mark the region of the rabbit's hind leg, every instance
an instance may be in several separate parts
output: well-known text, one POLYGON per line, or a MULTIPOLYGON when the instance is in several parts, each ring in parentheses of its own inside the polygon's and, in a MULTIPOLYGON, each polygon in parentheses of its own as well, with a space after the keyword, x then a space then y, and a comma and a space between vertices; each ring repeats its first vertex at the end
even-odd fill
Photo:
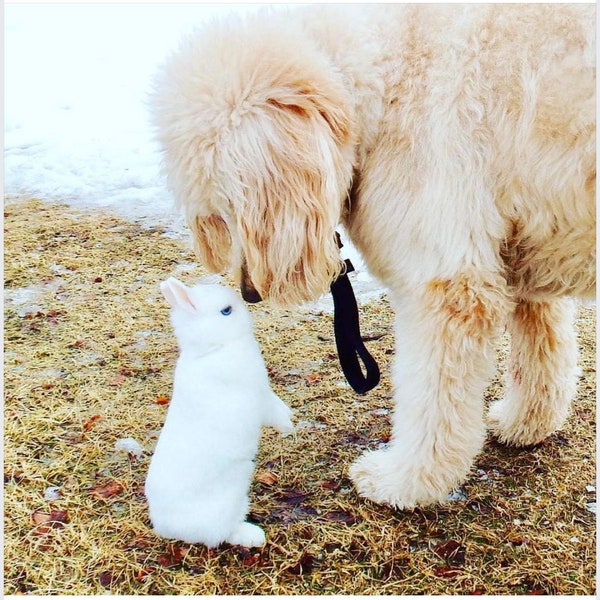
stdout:
POLYGON ((238 545, 246 547, 260 547, 265 545, 266 539, 264 531, 258 526, 247 522, 243 522, 238 526, 228 538, 226 541, 233 545, 238 545))

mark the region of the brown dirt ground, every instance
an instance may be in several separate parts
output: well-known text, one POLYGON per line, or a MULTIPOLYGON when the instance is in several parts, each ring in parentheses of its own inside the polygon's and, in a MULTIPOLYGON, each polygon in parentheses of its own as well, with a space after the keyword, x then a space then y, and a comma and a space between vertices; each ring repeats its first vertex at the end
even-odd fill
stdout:
MULTIPOLYGON (((270 429, 264 431, 251 493, 251 518, 265 527, 269 543, 261 551, 224 546, 216 550, 158 539, 151 530, 142 487, 153 447, 168 407, 158 399, 169 396, 177 350, 157 283, 174 273, 190 283, 202 274, 186 244, 163 234, 161 228, 145 228, 102 213, 88 213, 32 200, 5 204, 5 355, 4 485, 5 519, 5 594, 339 594, 546 594, 595 595, 595 425, 595 308, 581 307, 578 318, 582 373, 579 392, 566 427, 535 448, 516 450, 488 440, 457 500, 442 506, 400 512, 359 499, 346 475, 349 464, 364 450, 387 440, 392 399, 388 375, 392 354, 391 311, 385 298, 361 306, 362 330, 384 374, 380 387, 361 398, 344 383, 335 355, 331 315, 307 310, 286 311, 252 307, 258 333, 275 391, 294 408, 298 432, 283 439, 270 429), (115 441, 130 436, 148 450, 139 459, 115 450, 115 441), (48 487, 58 487, 57 499, 45 499, 48 487)), ((499 370, 486 395, 486 402, 502 394, 501 370, 508 346, 505 338, 498 345, 499 370)))

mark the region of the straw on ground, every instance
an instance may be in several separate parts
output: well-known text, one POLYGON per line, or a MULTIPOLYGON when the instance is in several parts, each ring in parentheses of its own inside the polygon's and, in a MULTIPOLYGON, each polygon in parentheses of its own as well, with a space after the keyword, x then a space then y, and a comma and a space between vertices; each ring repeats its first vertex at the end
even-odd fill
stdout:
MULTIPOLYGON (((365 397, 356 396, 344 381, 335 354, 331 315, 303 310, 285 311, 259 306, 252 309, 274 390, 295 410, 297 433, 284 438, 267 429, 263 435, 251 497, 251 518, 265 527, 269 544, 260 551, 227 546, 214 550, 158 539, 151 531, 143 489, 150 455, 166 413, 177 349, 157 283, 172 273, 191 283, 202 274, 186 244, 163 234, 161 228, 144 228, 101 213, 82 213, 32 200, 5 204, 5 593, 64 594, 328 594, 595 594, 595 425, 595 309, 581 307, 578 320, 582 371, 579 394, 565 429, 537 447, 515 451, 489 439, 468 480, 447 505, 401 513, 358 498, 347 476, 348 465, 366 448, 385 444, 390 432, 391 391, 388 376, 392 353, 392 315, 385 297, 361 307, 363 332, 385 375, 380 386, 365 397), (139 453, 128 437, 146 450, 139 453)), ((502 394, 501 367, 487 394, 487 401, 502 394)), ((504 360, 508 341, 504 338, 497 349, 500 363, 504 360)))

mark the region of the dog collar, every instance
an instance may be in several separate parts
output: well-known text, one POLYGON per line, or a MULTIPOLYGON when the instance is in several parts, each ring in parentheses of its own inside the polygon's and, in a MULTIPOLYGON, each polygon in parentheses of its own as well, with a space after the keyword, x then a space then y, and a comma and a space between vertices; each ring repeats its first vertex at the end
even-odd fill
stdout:
MULTIPOLYGON (((330 288, 334 305, 334 329, 336 345, 342 370, 350 386, 359 394, 364 394, 374 388, 380 382, 380 371, 377 363, 363 343, 360 331, 358 308, 352 286, 347 274, 355 270, 349 259, 345 259, 345 269, 331 284, 330 288), (360 360, 364 366, 366 373, 362 372, 360 360)), ((336 231, 338 246, 342 248, 342 243, 339 235, 336 231)))

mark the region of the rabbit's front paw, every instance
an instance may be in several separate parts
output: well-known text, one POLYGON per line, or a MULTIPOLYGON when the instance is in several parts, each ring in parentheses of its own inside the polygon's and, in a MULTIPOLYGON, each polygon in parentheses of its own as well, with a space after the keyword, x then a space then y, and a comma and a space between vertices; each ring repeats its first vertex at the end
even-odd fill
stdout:
POLYGON ((258 526, 247 522, 240 523, 240 525, 227 540, 231 545, 238 545, 246 547, 260 547, 266 544, 266 539, 264 531, 258 526))

